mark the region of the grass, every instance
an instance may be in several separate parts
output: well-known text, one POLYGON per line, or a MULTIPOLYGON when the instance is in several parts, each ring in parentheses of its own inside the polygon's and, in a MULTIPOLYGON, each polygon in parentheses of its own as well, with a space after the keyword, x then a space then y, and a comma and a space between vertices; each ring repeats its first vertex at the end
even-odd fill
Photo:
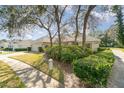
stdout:
POLYGON ((0 52, 0 55, 9 54, 13 53, 15 52, 10 52, 2 51, 4 52, 0 52))
POLYGON ((113 49, 119 50, 123 52, 124 52, 124 48, 110 48, 113 49))
POLYGON ((20 80, 20 78, 16 76, 15 72, 9 67, 11 66, 9 66, 5 63, 1 61, 0 62, 0 88, 24 88, 25 87, 24 83, 20 80))
POLYGON ((63 73, 58 67, 54 65, 54 67, 52 71, 49 71, 48 64, 47 62, 43 62, 43 58, 44 58, 43 54, 39 54, 29 53, 30 54, 26 54, 17 56, 12 56, 11 58, 18 60, 19 60, 30 65, 43 72, 47 74, 53 78, 57 80, 63 84, 64 82, 64 77, 63 73))
POLYGON ((120 49, 123 53, 124 52, 124 48, 119 48, 119 51, 120 49))

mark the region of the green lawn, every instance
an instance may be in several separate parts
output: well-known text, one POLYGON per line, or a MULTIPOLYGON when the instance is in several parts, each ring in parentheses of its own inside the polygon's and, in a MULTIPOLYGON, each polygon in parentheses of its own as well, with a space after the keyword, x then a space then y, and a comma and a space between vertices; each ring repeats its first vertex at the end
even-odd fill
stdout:
POLYGON ((121 50, 123 52, 124 52, 124 48, 110 48, 112 49, 121 50))
POLYGON ((124 48, 119 48, 119 51, 120 49, 123 53, 124 52, 124 48))
POLYGON ((43 72, 49 75, 55 79, 62 83, 64 83, 64 76, 62 72, 58 67, 54 66, 53 70, 51 71, 53 72, 49 72, 48 65, 48 63, 47 62, 43 62, 43 54, 38 54, 30 53, 28 54, 27 54, 16 56, 11 57, 11 58, 19 60, 24 62, 30 65, 43 72))
POLYGON ((19 77, 17 77, 15 73, 10 67, 11 66, 9 66, 5 63, 1 61, 0 62, 0 88, 24 88, 25 86, 22 82, 19 77))
POLYGON ((8 54, 15 53, 13 52, 9 52, 3 51, 5 52, 0 52, 0 55, 8 54))

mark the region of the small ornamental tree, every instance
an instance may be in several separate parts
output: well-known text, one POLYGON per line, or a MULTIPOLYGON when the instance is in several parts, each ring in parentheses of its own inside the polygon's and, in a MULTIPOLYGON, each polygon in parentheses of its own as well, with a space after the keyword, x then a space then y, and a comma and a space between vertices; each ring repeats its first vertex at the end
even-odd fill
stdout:
POLYGON ((117 38, 118 42, 121 47, 124 45, 124 27, 123 18, 122 7, 117 5, 115 6, 113 6, 113 12, 116 13, 116 17, 117 29, 117 38))

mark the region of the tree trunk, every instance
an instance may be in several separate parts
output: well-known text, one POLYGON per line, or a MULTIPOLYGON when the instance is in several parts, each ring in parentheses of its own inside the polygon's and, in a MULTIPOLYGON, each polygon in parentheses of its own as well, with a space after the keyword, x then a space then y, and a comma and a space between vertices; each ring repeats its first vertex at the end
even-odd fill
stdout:
POLYGON ((47 30, 49 34, 50 42, 50 43, 51 48, 53 45, 52 38, 50 30, 47 30))
MULTIPOLYGON (((60 22, 61 24, 59 16, 58 12, 59 14, 58 6, 54 6, 55 10, 55 17, 57 26, 58 38, 59 50, 59 54, 61 58, 61 40, 60 27, 60 22)), ((59 57, 59 59, 60 59, 60 58, 59 57)))
POLYGON ((61 39, 60 28, 58 28, 58 36, 59 42, 59 46, 61 46, 61 39))
POLYGON ((86 31, 88 19, 92 10, 97 6, 95 5, 90 5, 88 8, 88 10, 85 15, 84 20, 83 30, 82 41, 82 47, 85 47, 86 37, 86 31))
POLYGON ((60 54, 59 60, 61 57, 61 39, 60 28, 58 24, 58 34, 59 46, 59 56, 60 54))
POLYGON ((78 24, 78 17, 80 10, 80 6, 81 8, 80 4, 77 11, 75 22, 76 20, 76 27, 75 40, 75 44, 77 45, 78 44, 77 39, 79 33, 78 24))

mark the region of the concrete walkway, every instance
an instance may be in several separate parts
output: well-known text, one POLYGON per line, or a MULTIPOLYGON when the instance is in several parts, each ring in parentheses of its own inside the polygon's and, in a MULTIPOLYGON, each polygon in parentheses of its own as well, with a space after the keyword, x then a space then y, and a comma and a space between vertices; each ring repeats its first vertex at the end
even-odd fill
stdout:
POLYGON ((120 51, 121 50, 112 49, 112 50, 114 54, 116 59, 112 69, 112 72, 108 81, 108 87, 113 88, 124 88, 124 52, 120 51))
POLYGON ((36 87, 37 88, 42 88, 53 87, 51 88, 58 87, 63 87, 58 81, 52 78, 38 70, 29 65, 22 62, 14 59, 8 58, 8 56, 12 56, 24 54, 25 53, 16 53, 12 54, 0 55, 0 60, 1 60, 11 66, 12 69, 16 72, 17 76, 19 76, 28 88, 36 87))

